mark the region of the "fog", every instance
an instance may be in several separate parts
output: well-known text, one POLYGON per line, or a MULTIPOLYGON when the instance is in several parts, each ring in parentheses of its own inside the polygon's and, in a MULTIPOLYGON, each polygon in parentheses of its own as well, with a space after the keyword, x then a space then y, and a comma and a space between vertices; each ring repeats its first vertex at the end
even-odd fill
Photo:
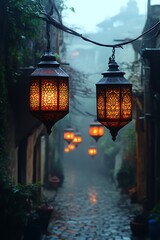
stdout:
MULTIPOLYGON (((96 106, 95 85, 102 77, 101 73, 108 69, 108 62, 109 58, 112 54, 112 49, 102 47, 86 42, 80 38, 71 35, 65 34, 66 52, 66 58, 71 67, 79 71, 88 75, 84 84, 87 84, 91 89, 93 93, 90 99, 78 96, 76 97, 80 103, 77 107, 81 112, 88 112, 89 115, 77 113, 72 109, 67 117, 71 123, 72 128, 77 129, 82 133, 83 141, 74 151, 68 153, 64 153, 64 157, 63 161, 65 167, 69 166, 75 170, 75 171, 87 169, 91 172, 97 171, 98 172, 103 170, 104 164, 104 157, 107 151, 107 143, 109 148, 117 148, 120 144, 122 138, 121 136, 124 130, 120 130, 116 142, 112 141, 108 130, 105 128, 105 135, 96 143, 94 139, 90 137, 88 133, 90 124, 96 117, 96 106), (87 151, 91 144, 97 145, 98 154, 93 158, 89 156, 87 151)), ((119 11, 111 17, 106 17, 103 12, 104 19, 100 22, 97 22, 96 27, 97 31, 85 33, 86 37, 98 42, 108 44, 113 44, 127 39, 131 39, 135 38, 142 33, 146 18, 146 10, 142 11, 142 3, 141 6, 141 11, 139 8, 140 4, 133 0, 127 1, 115 1, 119 7, 119 11)), ((125 70, 126 74, 125 77, 128 77, 130 73, 124 66, 131 64, 135 59, 135 55, 132 44, 128 44, 122 48, 116 49, 115 60, 119 65, 121 70, 125 70)), ((120 149, 114 158, 119 159, 115 163, 116 167, 121 164, 121 155, 122 149, 120 149)), ((107 10, 112 12, 114 6, 107 3, 107 10)), ((88 21, 92 22, 92 18, 88 11, 88 21)), ((129 126, 135 127, 133 121, 129 126)), ((81 31, 77 26, 76 30, 81 31)), ((144 5, 146 6, 146 1, 144 1, 144 5)), ((96 15, 101 14, 99 11, 96 15)))
MULTIPOLYGON (((77 27, 82 29, 82 31, 89 32, 94 32, 98 30, 97 26, 96 25, 106 19, 108 19, 116 15, 121 11, 126 8, 127 4, 128 4, 128 0, 121 0, 111 1, 101 0, 93 2, 92 0, 86 0, 88 1, 82 0, 81 1, 75 0, 67 0, 66 2, 67 10, 63 12, 64 17, 64 21, 69 24, 77 27), (74 12, 68 10, 71 8, 74 8, 74 12)), ((147 7, 148 1, 146 0, 137 0, 137 5, 139 13, 140 14, 144 14, 144 16, 147 12, 147 7)), ((159 4, 159 0, 151 0, 151 4, 159 4)))

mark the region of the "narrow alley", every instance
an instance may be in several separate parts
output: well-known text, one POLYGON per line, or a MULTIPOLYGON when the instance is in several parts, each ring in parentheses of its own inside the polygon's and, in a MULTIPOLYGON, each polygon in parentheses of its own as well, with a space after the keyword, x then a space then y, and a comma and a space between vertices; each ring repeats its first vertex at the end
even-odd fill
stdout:
POLYGON ((160 240, 160 65, 160 0, 119 0, 115 1, 69 0, 0 0, 0 29, 1 33, 0 44, 0 127, 0 227, 1 231, 0 240, 160 240))
MULTIPOLYGON (((58 239, 65 240, 115 240, 121 240, 138 239, 132 237, 129 223, 131 218, 133 217, 133 211, 135 210, 135 206, 131 205, 127 196, 121 195, 115 185, 107 182, 107 180, 93 164, 98 159, 91 159, 91 163, 83 168, 78 165, 69 162, 68 158, 64 165, 65 173, 65 180, 63 186, 58 191, 58 193, 53 203, 54 210, 48 229, 46 236, 44 236, 44 240, 54 240, 58 239)), ((51 198, 53 193, 49 191, 50 196, 51 198)))

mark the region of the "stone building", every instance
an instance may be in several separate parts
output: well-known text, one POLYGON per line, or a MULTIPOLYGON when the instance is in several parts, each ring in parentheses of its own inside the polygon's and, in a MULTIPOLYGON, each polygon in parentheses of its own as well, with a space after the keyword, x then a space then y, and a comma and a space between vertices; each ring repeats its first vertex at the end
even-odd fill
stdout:
MULTIPOLYGON (((159 116, 160 104, 160 86, 159 82, 160 74, 159 62, 160 56, 160 51, 159 47, 160 43, 159 32, 159 24, 154 30, 147 34, 143 35, 141 42, 141 46, 139 52, 142 58, 141 67, 142 65, 140 82, 142 90, 136 97, 136 109, 137 117, 136 115, 137 139, 137 188, 139 200, 143 202, 148 209, 152 208, 160 199, 160 164, 159 160, 160 156, 159 146, 160 120, 159 116)), ((148 14, 144 28, 143 32, 149 29, 159 22, 160 18, 160 5, 150 5, 148 8, 148 14)))

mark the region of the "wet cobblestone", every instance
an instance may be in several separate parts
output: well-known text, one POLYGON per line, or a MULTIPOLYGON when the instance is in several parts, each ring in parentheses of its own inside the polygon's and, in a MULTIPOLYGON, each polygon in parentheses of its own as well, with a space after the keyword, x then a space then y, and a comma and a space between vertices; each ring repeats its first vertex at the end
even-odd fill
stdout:
MULTIPOLYGON (((130 204, 130 201, 127 196, 121 195, 114 185, 108 184, 106 178, 97 172, 93 173, 89 172, 86 170, 77 172, 73 169, 68 169, 66 172, 65 181, 62 188, 58 189, 58 193, 53 203, 54 209, 53 214, 48 227, 48 233, 42 238, 45 240, 98 240, 143 240, 132 236, 129 224, 133 216, 134 206, 130 204)), ((49 195, 53 195, 51 191, 49 195)))

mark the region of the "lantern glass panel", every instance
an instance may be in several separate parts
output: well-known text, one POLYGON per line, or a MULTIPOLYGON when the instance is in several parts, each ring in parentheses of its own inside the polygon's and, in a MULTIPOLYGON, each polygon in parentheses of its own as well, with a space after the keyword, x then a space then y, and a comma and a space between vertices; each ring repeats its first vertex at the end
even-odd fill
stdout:
POLYGON ((92 156, 96 155, 97 153, 97 152, 96 148, 93 147, 88 149, 88 154, 92 156))
POLYGON ((132 102, 131 91, 130 87, 123 87, 122 90, 122 118, 126 119, 131 118, 132 112, 132 102))
POLYGON ((99 136, 103 136, 104 134, 104 128, 105 127, 101 126, 99 128, 99 136))
POLYGON ((77 142, 80 143, 82 142, 82 137, 81 136, 77 136, 77 142))
POLYGON ((73 141, 71 141, 75 144, 78 144, 82 142, 82 137, 79 135, 75 135, 73 141))
POLYGON ((70 140, 71 142, 74 138, 74 132, 64 132, 64 139, 66 140, 70 140))
POLYGON ((31 82, 30 89, 30 110, 33 111, 38 111, 40 107, 40 96, 39 98, 40 94, 39 81, 37 80, 35 80, 31 82))
POLYGON ((105 90, 104 88, 101 88, 97 89, 97 111, 98 117, 104 119, 105 117, 105 90))
POLYGON ((104 128, 101 126, 90 126, 89 130, 89 134, 92 136, 103 136, 104 134, 104 128))
POLYGON ((66 81, 62 80, 59 82, 59 110, 65 110, 63 111, 67 110, 66 111, 68 110, 69 101, 68 98, 69 100, 68 95, 69 95, 68 90, 68 83, 66 81))
POLYGON ((120 117, 120 87, 117 87, 113 86, 115 87, 111 86, 113 87, 107 87, 106 90, 106 118, 111 119, 119 119, 120 117))
POLYGON ((89 134, 92 136, 97 136, 98 132, 98 127, 94 126, 90 126, 89 130, 89 134))
POLYGON ((78 143, 78 137, 76 135, 73 140, 73 143, 78 143))
POLYGON ((47 80, 42 79, 44 80, 40 83, 42 84, 41 91, 41 110, 51 111, 56 110, 57 110, 57 103, 58 99, 57 94, 57 81, 50 80, 46 79, 47 80))

